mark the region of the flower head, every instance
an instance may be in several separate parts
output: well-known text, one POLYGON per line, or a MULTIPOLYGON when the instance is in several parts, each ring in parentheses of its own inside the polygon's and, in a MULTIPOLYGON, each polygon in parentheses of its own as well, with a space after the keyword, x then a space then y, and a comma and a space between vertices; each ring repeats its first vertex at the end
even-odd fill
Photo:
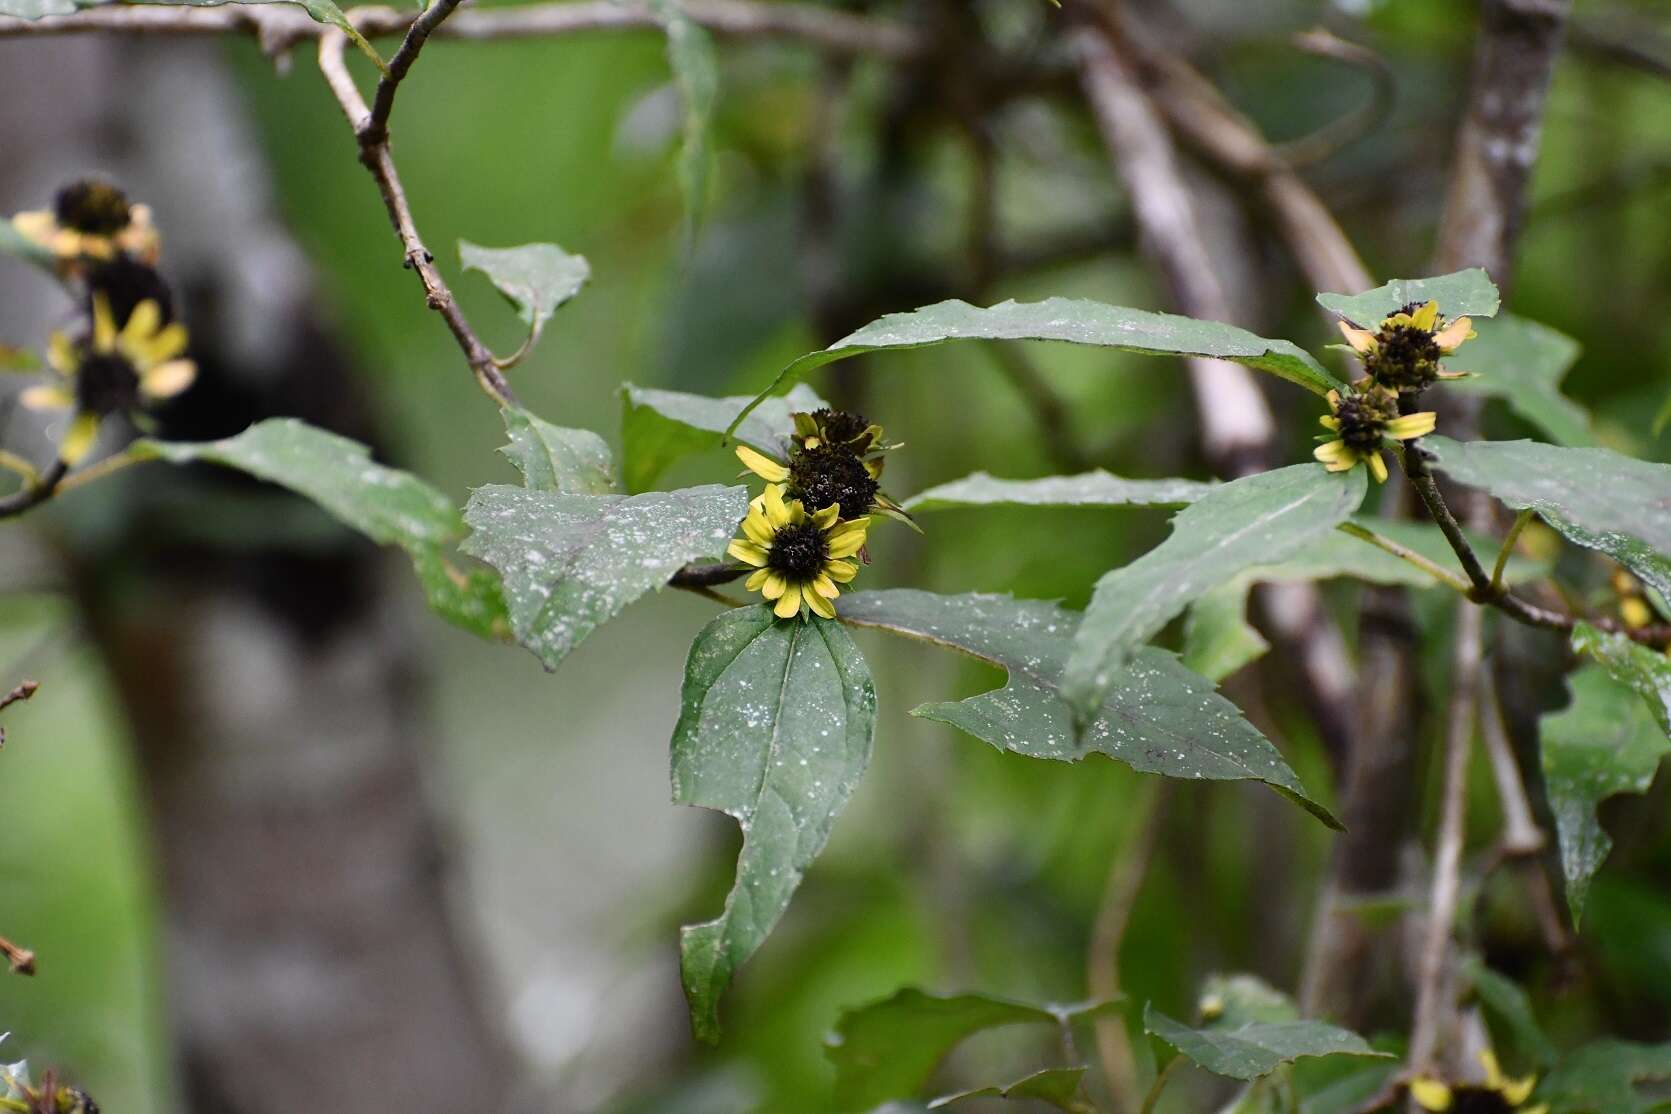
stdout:
POLYGON ((20 212, 11 219, 16 232, 48 251, 64 269, 72 269, 85 260, 109 260, 124 253, 154 264, 161 247, 147 206, 130 202, 122 189, 100 179, 82 179, 59 190, 50 209, 20 212))
POLYGON ((63 409, 75 412, 58 454, 68 464, 78 463, 91 448, 101 421, 112 414, 128 412, 181 393, 195 380, 196 366, 183 356, 189 342, 185 328, 177 323, 164 325, 158 304, 152 299, 138 303, 119 331, 108 300, 102 293, 93 295, 92 335, 75 343, 62 333, 54 333, 48 345, 48 361, 58 381, 29 388, 20 395, 23 406, 35 410, 63 409))
POLYGON ((1547 1103, 1529 1107, 1524 1105, 1536 1086, 1536 1076, 1529 1075, 1515 1080, 1505 1076, 1494 1053, 1488 1049, 1479 1054, 1485 1077, 1483 1083, 1450 1084, 1433 1077, 1419 1077, 1410 1083, 1410 1095, 1423 1110, 1453 1114, 1547 1114, 1547 1103))
POLYGON ((753 501, 742 525, 742 536, 733 540, 728 548, 729 555, 755 568, 744 586, 751 591, 759 590, 767 601, 775 601, 774 613, 782 619, 811 612, 828 619, 835 616, 833 602, 839 595, 839 584, 850 582, 859 572, 854 556, 865 545, 868 518, 843 521, 835 503, 809 514, 800 500, 786 499, 783 484, 769 484, 764 493, 753 501))
POLYGON ((856 413, 826 407, 810 413, 797 413, 793 415, 796 441, 805 449, 815 449, 822 445, 840 446, 862 458, 900 446, 883 444, 883 429, 880 425, 869 422, 864 416, 856 413))
POLYGON ((917 528, 908 513, 879 489, 885 452, 901 446, 884 442, 882 428, 857 414, 826 408, 814 412, 793 414, 794 431, 781 460, 740 444, 735 451, 747 468, 770 483, 785 484, 787 496, 815 511, 833 505, 839 506, 841 516, 849 521, 878 512, 917 528))
POLYGON ((1467 316, 1448 321, 1441 316, 1435 301, 1419 305, 1412 304, 1383 319, 1374 332, 1342 320, 1338 325, 1347 341, 1362 359, 1367 373, 1379 385, 1403 393, 1418 393, 1440 379, 1461 377, 1463 373, 1445 372, 1441 366, 1442 358, 1476 335, 1467 316))
POLYGON ((1403 441, 1426 435, 1436 427, 1436 413, 1427 411, 1400 416, 1395 392, 1371 384, 1365 389, 1352 391, 1343 396, 1335 390, 1327 394, 1333 413, 1319 418, 1319 423, 1334 434, 1314 450, 1314 456, 1332 472, 1347 471, 1365 461, 1378 482, 1385 482, 1388 473, 1381 451, 1388 439, 1403 441))

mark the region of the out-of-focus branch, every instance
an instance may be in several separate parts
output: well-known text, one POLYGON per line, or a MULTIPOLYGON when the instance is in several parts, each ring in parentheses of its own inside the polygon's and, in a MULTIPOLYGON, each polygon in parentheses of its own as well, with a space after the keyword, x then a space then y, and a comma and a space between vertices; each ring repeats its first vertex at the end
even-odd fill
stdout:
POLYGON ((1396 98, 1396 82, 1391 68, 1381 56, 1367 47, 1341 38, 1320 26, 1295 35, 1291 41, 1297 48, 1308 53, 1337 60, 1361 70, 1371 79, 1370 96, 1364 104, 1336 118, 1310 134, 1274 147, 1275 154, 1290 168, 1308 165, 1327 159, 1349 144, 1378 130, 1390 114, 1396 98))
POLYGON ((36 957, 34 952, 18 945, 4 937, 0 937, 0 957, 5 959, 11 973, 32 977, 36 972, 36 957))
POLYGON ((1653 77, 1671 80, 1671 37, 1658 28, 1615 14, 1611 16, 1573 19, 1569 27, 1569 35, 1575 52, 1622 65, 1653 77))
POLYGON ((17 515, 29 510, 52 497, 66 473, 69 466, 61 459, 55 459, 53 464, 6 497, 0 499, 0 519, 17 515))

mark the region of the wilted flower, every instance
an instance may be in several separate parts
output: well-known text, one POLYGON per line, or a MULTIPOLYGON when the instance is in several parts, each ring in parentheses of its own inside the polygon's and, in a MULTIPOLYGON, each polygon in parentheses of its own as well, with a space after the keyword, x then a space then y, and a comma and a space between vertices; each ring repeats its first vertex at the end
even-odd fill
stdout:
POLYGON ((834 503, 810 515, 799 500, 786 499, 783 484, 771 484, 752 503, 742 526, 742 536, 733 540, 727 550, 731 556, 757 569, 744 584, 749 591, 759 590, 767 601, 775 601, 774 611, 779 618, 791 618, 808 610, 830 620, 835 616, 833 602, 840 594, 838 585, 852 581, 859 569, 854 557, 865 544, 868 518, 843 521, 834 503))
POLYGON ((1436 301, 1419 305, 1411 304, 1382 320, 1374 332, 1343 321, 1338 324, 1347 341, 1362 359, 1366 372, 1377 384, 1404 393, 1418 393, 1440 379, 1464 377, 1465 373, 1447 373, 1440 367, 1442 358, 1476 335, 1467 316, 1448 321, 1441 316, 1436 301))

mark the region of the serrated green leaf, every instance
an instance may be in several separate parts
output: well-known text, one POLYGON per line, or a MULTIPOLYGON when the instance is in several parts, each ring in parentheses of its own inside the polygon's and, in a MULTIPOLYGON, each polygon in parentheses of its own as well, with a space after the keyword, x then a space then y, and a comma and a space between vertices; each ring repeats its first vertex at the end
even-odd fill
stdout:
POLYGON ((942 1109, 963 1101, 981 1098, 1042 1102, 1073 1114, 1088 1114, 1095 1109, 1080 1097, 1080 1088, 1086 1069, 1082 1067, 1054 1067, 1040 1070, 1008 1084, 991 1085, 939 1097, 927 1103, 930 1110, 942 1109))
POLYGON ((1608 1039, 1589 1044, 1571 1054, 1543 1080, 1534 1095, 1534 1101, 1549 1104, 1550 1114, 1645 1114, 1649 1111, 1663 1109, 1664 1097, 1648 1097, 1638 1091, 1637 1084, 1671 1079, 1671 1044, 1651 1045, 1608 1039))
POLYGON ((1308 353, 1288 341, 1266 339, 1228 324, 1109 305, 1082 299, 1052 298, 1037 303, 1006 302, 983 309, 955 299, 911 311, 882 317, 820 351, 808 353, 786 366, 763 393, 738 417, 738 422, 782 385, 831 362, 871 352, 925 347, 959 339, 1016 340, 1051 340, 1156 355, 1202 356, 1226 359, 1278 375, 1320 395, 1343 387, 1308 353))
POLYGON ((571 254, 554 244, 534 243, 506 248, 486 248, 461 239, 458 245, 463 268, 482 272, 508 301, 517 308, 519 317, 529 328, 528 348, 537 342, 545 326, 558 308, 579 293, 590 277, 590 265, 584 257, 571 254))
POLYGON ((493 484, 473 491, 463 515, 472 532, 460 548, 500 570, 512 633, 551 670, 590 633, 643 594, 659 588, 685 563, 722 553, 747 509, 747 489, 712 485, 635 496, 562 494, 493 484))
POLYGON ((1374 1050, 1357 1034, 1317 1020, 1298 1020, 1273 1022, 1251 1021, 1232 1028, 1192 1028, 1155 1010, 1151 1005, 1144 1010, 1144 1029, 1207 1071, 1248 1082, 1304 1057, 1346 1056, 1390 1058, 1390 1054, 1374 1050))
POLYGON ((1489 318, 1497 313, 1500 304, 1499 291, 1483 269, 1473 268, 1445 275, 1419 279, 1399 279, 1357 295, 1322 293, 1316 299, 1323 307, 1362 327, 1373 328, 1385 317, 1412 303, 1419 305, 1431 300, 1437 302, 1440 311, 1447 319, 1462 316, 1489 318))
POLYGON ((1439 469, 1458 483, 1482 489, 1514 509, 1532 509, 1570 541, 1601 552, 1620 562, 1665 597, 1671 594, 1671 466, 1641 461, 1601 448, 1565 448, 1527 441, 1462 442, 1431 435, 1419 443, 1439 469))
POLYGON ((712 117, 719 90, 719 70, 715 48, 708 32, 688 16, 681 0, 652 0, 651 8, 665 32, 669 65, 683 105, 682 140, 677 171, 685 206, 685 237, 688 248, 700 227, 707 200, 712 117))
POLYGON ((1567 885, 1568 904, 1577 922, 1591 880, 1613 843, 1600 825, 1595 808, 1605 798, 1624 792, 1645 793, 1662 758, 1671 744, 1643 701, 1629 688, 1612 679, 1603 668, 1588 664, 1569 677, 1571 700, 1565 710, 1543 717, 1540 726, 1541 761, 1567 885))
POLYGON ((718 1003, 735 970, 759 947, 784 912, 804 872, 825 845, 833 825, 869 763, 877 702, 868 667, 847 632, 834 622, 821 619, 778 621, 764 604, 727 611, 709 623, 693 642, 686 668, 680 717, 672 739, 673 801, 718 810, 736 818, 744 833, 735 882, 718 919, 682 929, 681 972, 695 1034, 712 1042, 719 1036, 718 1003))
POLYGON ((886 1100, 914 1097, 926 1086, 938 1064, 958 1043, 980 1031, 1017 1024, 1059 1025, 1114 1010, 1115 1003, 1087 1003, 1068 1006, 1037 1006, 980 994, 939 995, 907 987, 885 999, 844 1010, 826 1041, 826 1054, 836 1069, 835 1093, 838 1110, 867 1109, 886 1100))
MULTIPOLYGON (((628 383, 621 388, 624 403, 622 432, 625 480, 629 491, 645 491, 669 464, 682 456, 713 449, 723 444, 728 426, 748 400, 746 396, 712 397, 682 392, 639 387, 628 383)), ((785 443, 793 432, 792 412, 813 412, 828 405, 810 388, 799 384, 783 397, 771 399, 754 411, 735 432, 736 439, 780 460, 786 459, 785 443)))
POLYGON ((1617 681, 1636 692, 1646 703, 1662 731, 1671 737, 1671 656, 1639 644, 1621 634, 1605 632, 1581 622, 1574 627, 1571 639, 1573 651, 1593 658, 1617 681))
POLYGON ((1549 439, 1560 445, 1579 447, 1594 445, 1588 412, 1561 393, 1558 386, 1581 352, 1578 342, 1555 330, 1527 319, 1505 314, 1495 319, 1475 322, 1476 338, 1466 343, 1450 361, 1454 369, 1475 372, 1475 377, 1446 382, 1447 390, 1503 399, 1512 411, 1542 431, 1549 439))
POLYGON ((367 446, 294 419, 267 419, 228 439, 198 443, 137 440, 130 451, 140 459, 159 459, 178 464, 206 462, 237 469, 305 496, 347 525, 379 543, 401 546, 411 559, 432 610, 449 620, 482 636, 501 637, 506 631, 506 616, 496 577, 481 569, 461 570, 447 556, 448 550, 465 534, 464 522, 447 496, 412 475, 372 462, 367 446))
POLYGON ((1144 480, 1120 478, 1101 469, 1076 475, 1020 480, 998 479, 983 471, 925 490, 905 502, 908 511, 928 511, 985 506, 1096 507, 1180 507, 1193 502, 1214 488, 1215 484, 1179 479, 1144 480))
POLYGON ((1220 485, 1174 517, 1171 536, 1131 564, 1105 574, 1097 584, 1062 677, 1062 696, 1081 720, 1093 714, 1132 651, 1155 634, 1194 599, 1252 567, 1280 562, 1327 535, 1361 505, 1366 489, 1365 469, 1330 474, 1317 464, 1299 464, 1220 485))
POLYGON ((1279 752, 1204 678, 1184 668, 1172 653, 1151 647, 1140 648, 1117 674, 1079 745, 1075 740, 1072 717, 1057 688, 1080 617, 1051 603, 980 594, 945 596, 907 588, 845 594, 838 604, 838 618, 851 624, 878 628, 952 648, 1003 667, 1009 674, 1005 687, 957 702, 922 705, 911 714, 949 724, 1000 749, 1030 757, 1072 762, 1098 752, 1143 772, 1188 779, 1263 781, 1335 828, 1340 823, 1309 795, 1279 752))
POLYGON ((511 442, 499 450, 523 475, 525 487, 535 490, 568 494, 610 494, 616 489, 612 454, 601 437, 589 430, 557 427, 520 408, 508 407, 501 412, 511 442))
POLYGON ((1467 956, 1459 968, 1478 997, 1496 1017, 1501 1019, 1519 1050, 1533 1067, 1545 1071, 1553 1064, 1557 1056, 1556 1050, 1535 1019, 1528 995, 1516 982, 1491 969, 1477 956, 1467 956))
POLYGON ((1239 578, 1204 594, 1190 606, 1185 623, 1182 661, 1185 667, 1216 683, 1261 657, 1270 649, 1269 644, 1246 619, 1247 602, 1252 585, 1245 579, 1239 578))

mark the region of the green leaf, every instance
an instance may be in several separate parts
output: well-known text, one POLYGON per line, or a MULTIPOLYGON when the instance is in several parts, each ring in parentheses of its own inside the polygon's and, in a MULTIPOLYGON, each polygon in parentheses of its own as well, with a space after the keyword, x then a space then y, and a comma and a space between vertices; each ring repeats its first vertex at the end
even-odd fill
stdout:
POLYGON ((1516 982, 1488 968, 1478 956, 1467 956, 1461 965, 1461 972, 1479 998, 1495 1016, 1501 1019, 1522 1055, 1536 1068, 1544 1070, 1554 1063, 1558 1053, 1536 1021, 1527 994, 1516 982))
POLYGON ((652 8, 663 27, 667 42, 667 58, 684 107, 683 136, 677 171, 685 206, 685 237, 688 248, 699 228, 706 205, 709 168, 711 160, 709 136, 719 88, 719 71, 715 49, 710 34, 686 14, 682 0, 652 0, 652 8))
POLYGON ((958 1043, 978 1032, 1009 1025, 1034 1023, 1058 1026, 1115 1009, 1115 1003, 1089 1003, 1070 1006, 1036 1006, 979 994, 938 995, 907 987, 884 999, 843 1011, 826 1042, 826 1054, 836 1069, 836 1101, 839 1110, 867 1109, 886 1100, 916 1096, 928 1083, 936 1067, 958 1043))
POLYGON ((1122 478, 1100 470, 1075 475, 1047 477, 1027 480, 1005 480, 980 472, 921 492, 904 503, 908 511, 928 511, 982 506, 1101 507, 1180 507, 1193 502, 1217 486, 1210 483, 1178 479, 1147 480, 1122 478))
POLYGON ((1128 654, 1155 634, 1197 597, 1252 567, 1274 563, 1296 554, 1326 535, 1358 508, 1365 494, 1365 469, 1333 474, 1309 462, 1251 476, 1218 486, 1173 519, 1173 532, 1165 541, 1130 564, 1105 574, 1098 582, 1063 675, 1062 694, 1080 720, 1092 714, 1117 676, 1128 654))
POLYGON ((553 243, 535 243, 500 249, 483 247, 461 239, 458 244, 461 262, 465 268, 482 272, 517 309, 519 317, 530 329, 524 352, 537 342, 545 326, 558 308, 579 293, 590 277, 590 268, 586 258, 568 253, 553 243))
POLYGON ((1098 752, 1143 772, 1187 779, 1262 781, 1289 797, 1330 826, 1339 828, 1338 820, 1310 796, 1278 751, 1204 678, 1184 668, 1172 653, 1151 647, 1140 648, 1114 678, 1084 735, 1085 745, 1076 745, 1072 717, 1057 688, 1080 617, 1051 603, 980 594, 945 596, 907 588, 844 594, 838 605, 840 619, 851 624, 879 628, 961 651, 1004 668, 1009 674, 1005 687, 957 702, 920 705, 911 714, 949 724, 1000 749, 1035 758, 1072 762, 1098 752))
POLYGON ((1226 359, 1278 375, 1320 395, 1343 387, 1308 353, 1288 341, 1267 339, 1227 324, 1115 306, 1081 299, 1053 298, 1034 303, 1005 302, 985 309, 954 299, 907 312, 882 317, 820 351, 809 353, 788 364, 765 391, 739 416, 738 421, 783 385, 824 364, 875 351, 917 348, 959 339, 1052 340, 1158 355, 1204 356, 1226 359))
POLYGON ((520 408, 508 407, 501 412, 511 443, 499 449, 523 475, 525 487, 534 490, 567 494, 608 495, 616 490, 613 460, 607 445, 600 436, 588 430, 557 427, 520 408))
POLYGON ((1151 1005, 1144 1010, 1144 1029, 1207 1071, 1245 1081, 1254 1080, 1302 1057, 1352 1056, 1385 1058, 1391 1054, 1375 1051, 1356 1033, 1316 1020, 1251 1021, 1232 1027, 1191 1028, 1155 1010, 1151 1005))
POLYGON ((1080 1088, 1086 1069, 1082 1067, 1054 1067, 1040 1070, 1010 1084, 986 1086, 940 1097, 929 1102, 928 1109, 937 1110, 965 1100, 984 1098, 1027 1100, 1042 1102, 1073 1114, 1089 1114, 1095 1109, 1080 1097, 1080 1088))
POLYGON ((1534 1096, 1537 1102, 1550 1104, 1550 1114, 1645 1114, 1649 1111, 1663 1109, 1663 1097, 1650 1098, 1638 1092, 1636 1084, 1671 1079, 1671 1044, 1651 1045, 1608 1039, 1588 1044, 1570 1055, 1542 1081, 1534 1096))
POLYGON ((1497 313, 1500 302, 1498 289, 1483 269, 1472 268, 1442 276, 1419 279, 1399 279, 1358 295, 1320 293, 1316 299, 1322 306, 1360 327, 1373 328, 1385 317, 1412 303, 1419 304, 1435 300, 1443 316, 1454 319, 1459 316, 1489 318, 1497 313))
POLYGON ((1493 320, 1475 322, 1476 335, 1451 360, 1457 369, 1477 373, 1476 377, 1447 382, 1447 390, 1503 399, 1513 412, 1539 429, 1551 440, 1561 445, 1582 447, 1595 444, 1587 411, 1559 391, 1559 383, 1575 362, 1581 350, 1577 341, 1553 329, 1527 319, 1506 314, 1493 320))
POLYGON ((1663 756, 1671 747, 1671 742, 1633 690, 1613 680, 1602 668, 1590 664, 1570 676, 1571 703, 1563 711, 1543 717, 1540 727, 1542 765, 1550 807, 1555 819, 1569 906, 1577 922, 1591 880, 1613 844, 1599 823, 1595 808, 1603 799, 1622 792, 1645 793, 1663 756))
MULTIPOLYGON (((629 491, 645 491, 669 464, 683 456, 716 448, 725 442, 727 428, 748 400, 745 396, 715 397, 635 386, 629 383, 621 388, 624 402, 622 434, 625 478, 629 491)), ((737 439, 777 459, 786 459, 785 443, 793 432, 793 412, 813 412, 827 405, 812 389, 800 384, 782 397, 767 400, 734 432, 737 439)))
POLYGON ((1608 554, 1662 594, 1671 597, 1671 511, 1671 466, 1637 460, 1605 449, 1557 447, 1529 441, 1461 442, 1430 435, 1419 443, 1440 469, 1459 483, 1485 490, 1514 509, 1530 508, 1573 543, 1608 554))
POLYGON ((354 26, 334 0, 154 0, 157 6, 216 7, 231 3, 259 4, 270 3, 292 3, 304 9, 316 22, 337 27, 381 70, 386 72, 387 66, 375 49, 354 26))
POLYGON ((444 494, 410 474, 374 463, 366 446, 294 419, 267 419, 230 438, 204 443, 137 441, 130 450, 139 459, 160 459, 176 464, 207 462, 239 470, 306 496, 342 522, 379 543, 397 545, 409 554, 432 609, 448 620, 483 636, 502 637, 506 626, 505 607, 496 578, 485 570, 459 570, 446 553, 466 532, 458 511, 444 494))
MULTIPOLYGON (((0 16, 4 16, 33 21, 44 17, 71 14, 81 7, 72 0, 0 0, 0 16)), ((0 228, 0 251, 9 251, 6 242, 6 228, 0 228)))
POLYGON ((473 532, 460 547, 501 571, 511 627, 517 640, 552 669, 590 633, 648 591, 660 588, 684 563, 722 553, 747 509, 746 488, 709 485, 633 496, 564 494, 491 484, 473 491, 463 516, 473 532))
POLYGON ((1182 661, 1185 667, 1216 683, 1261 657, 1270 649, 1269 644, 1245 618, 1251 583, 1243 577, 1204 593, 1192 604, 1186 617, 1182 661))
POLYGON ((1233 1029, 1252 1022, 1283 1022, 1299 1020, 1298 1008, 1288 996, 1256 976, 1246 974, 1211 975, 1204 981, 1200 1001, 1200 1009, 1203 1014, 1210 1014, 1215 1027, 1233 1029))
POLYGON ((673 801, 722 811, 736 819, 744 833, 735 882, 718 919, 682 929, 681 971, 694 1031, 701 1040, 719 1039, 718 1001, 736 969, 758 948, 785 910, 806 869, 825 845, 834 823, 869 763, 877 702, 868 667, 847 632, 832 620, 776 620, 766 605, 729 610, 709 623, 696 637, 687 662, 680 715, 672 740, 673 801))
POLYGON ((1575 626, 1571 640, 1573 652, 1590 656, 1603 667, 1612 678, 1636 692, 1646 703, 1662 731, 1671 737, 1671 657, 1639 644, 1621 634, 1605 632, 1581 622, 1575 626))

